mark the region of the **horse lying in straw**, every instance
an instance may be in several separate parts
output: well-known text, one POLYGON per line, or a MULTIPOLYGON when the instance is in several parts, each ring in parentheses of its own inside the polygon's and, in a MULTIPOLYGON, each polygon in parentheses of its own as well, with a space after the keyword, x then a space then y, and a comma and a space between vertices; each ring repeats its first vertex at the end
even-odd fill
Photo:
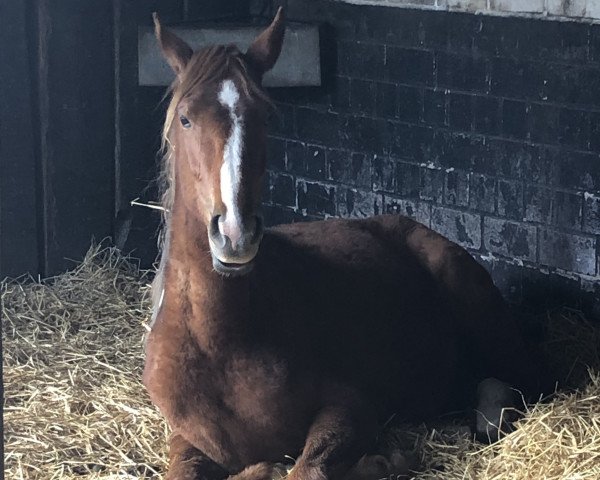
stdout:
MULTIPOLYGON (((244 54, 232 46, 215 46, 195 52, 155 18, 156 36, 166 59, 176 74, 164 129, 164 139, 168 152, 164 160, 166 223, 162 259, 154 285, 155 302, 153 324, 147 340, 144 380, 152 399, 173 428, 168 479, 271 479, 275 464, 290 455, 298 458, 289 476, 291 480, 323 480, 343 477, 370 448, 382 423, 392 415, 415 421, 445 412, 474 395, 479 380, 493 376, 522 389, 532 384, 537 374, 511 316, 488 274, 465 250, 413 220, 396 215, 357 220, 337 220, 287 225, 265 230, 259 212, 266 157, 266 120, 272 105, 260 85, 262 75, 276 64, 285 30, 281 10, 244 54)), ((503 404, 487 386, 504 385, 489 379, 480 386, 480 407, 497 427, 503 404)), ((487 421, 481 421, 479 432, 486 433, 487 421)), ((502 386, 499 398, 507 396, 508 389, 502 386)))

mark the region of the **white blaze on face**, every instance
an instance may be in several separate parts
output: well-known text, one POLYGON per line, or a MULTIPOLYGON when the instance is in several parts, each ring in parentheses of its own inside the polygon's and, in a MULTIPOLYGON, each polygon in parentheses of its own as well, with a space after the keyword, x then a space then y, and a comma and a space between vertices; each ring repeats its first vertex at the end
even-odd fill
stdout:
POLYGON ((241 234, 241 216, 237 202, 241 179, 241 171, 243 140, 243 118, 235 112, 239 99, 239 92, 232 80, 226 80, 222 83, 218 98, 221 104, 228 109, 231 122, 231 129, 229 137, 225 145, 223 162, 220 172, 220 183, 222 200, 227 210, 223 223, 218 224, 222 234, 226 234, 234 244, 241 234))

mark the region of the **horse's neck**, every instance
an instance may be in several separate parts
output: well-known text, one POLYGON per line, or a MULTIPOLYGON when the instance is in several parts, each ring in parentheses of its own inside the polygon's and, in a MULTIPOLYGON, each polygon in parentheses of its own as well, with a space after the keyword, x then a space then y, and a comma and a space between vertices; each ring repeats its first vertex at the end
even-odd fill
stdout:
POLYGON ((247 317, 249 310, 249 283, 247 277, 235 278, 226 278, 214 271, 207 235, 206 227, 200 224, 186 212, 182 210, 171 217, 168 247, 164 254, 168 256, 164 266, 165 311, 161 315, 175 318, 165 318, 165 321, 179 322, 187 327, 201 348, 207 352, 219 350, 222 344, 230 345, 242 337, 247 323, 247 317))

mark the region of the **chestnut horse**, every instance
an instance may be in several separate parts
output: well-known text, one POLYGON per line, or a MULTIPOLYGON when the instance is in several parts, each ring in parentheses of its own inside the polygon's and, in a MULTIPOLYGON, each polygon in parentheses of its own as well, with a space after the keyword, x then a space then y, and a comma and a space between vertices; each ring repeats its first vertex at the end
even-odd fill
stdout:
MULTIPOLYGON (((244 54, 233 46, 217 46, 195 51, 155 19, 156 35, 164 56, 176 74, 163 134, 167 152, 164 162, 166 214, 162 258, 153 287, 154 314, 146 345, 145 386, 173 430, 167 479, 271 480, 275 464, 290 456, 298 459, 289 475, 291 480, 321 480, 342 478, 371 447, 381 425, 392 415, 411 420, 428 418, 456 407, 454 400, 474 395, 478 380, 492 376, 523 388, 536 376, 512 317, 486 271, 462 248, 411 219, 395 215, 294 224, 265 229, 260 213, 262 184, 266 166, 266 120, 272 106, 261 86, 261 77, 277 62, 285 30, 281 8, 270 26, 259 35, 244 54)), ((497 422, 501 405, 480 405, 497 422)))

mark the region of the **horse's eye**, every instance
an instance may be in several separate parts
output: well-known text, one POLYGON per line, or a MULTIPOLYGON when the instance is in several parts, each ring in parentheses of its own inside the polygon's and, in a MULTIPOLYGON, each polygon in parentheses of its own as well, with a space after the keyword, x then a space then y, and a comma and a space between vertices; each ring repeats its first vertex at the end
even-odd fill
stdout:
POLYGON ((187 129, 191 127, 191 123, 184 115, 180 115, 180 120, 183 127, 187 129))

